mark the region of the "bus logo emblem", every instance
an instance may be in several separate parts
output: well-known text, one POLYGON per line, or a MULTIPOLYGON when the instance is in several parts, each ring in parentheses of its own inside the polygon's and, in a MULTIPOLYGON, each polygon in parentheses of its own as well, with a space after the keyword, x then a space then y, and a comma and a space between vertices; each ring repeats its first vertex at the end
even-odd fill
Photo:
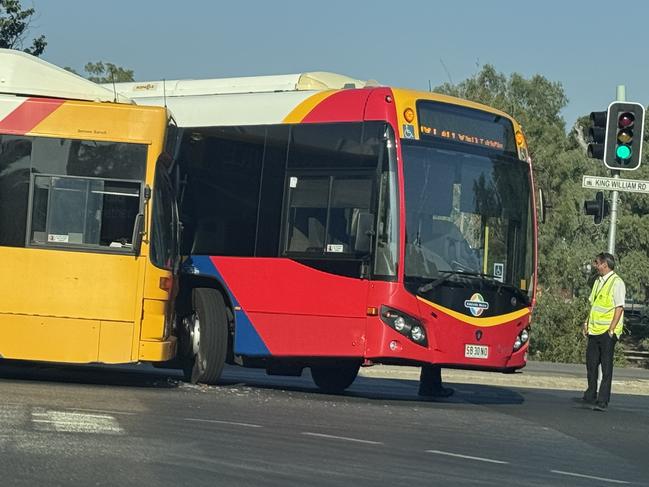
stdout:
POLYGON ((477 317, 482 315, 485 310, 489 308, 489 303, 484 300, 483 296, 479 293, 474 293, 469 299, 464 301, 464 306, 469 309, 472 315, 477 317))

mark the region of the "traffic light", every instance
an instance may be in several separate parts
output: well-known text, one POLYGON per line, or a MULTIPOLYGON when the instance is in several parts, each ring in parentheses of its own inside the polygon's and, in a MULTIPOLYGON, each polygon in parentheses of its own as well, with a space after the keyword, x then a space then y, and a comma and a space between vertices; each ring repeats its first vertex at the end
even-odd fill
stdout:
POLYGON ((592 142, 588 144, 587 153, 589 158, 604 159, 604 155, 606 136, 607 115, 607 111, 601 111, 599 112, 591 112, 590 117, 592 125, 589 131, 589 137, 592 142))
POLYGON ((643 105, 633 102, 616 102, 611 103, 608 108, 603 160, 607 168, 615 170, 633 170, 638 169, 641 163, 644 122, 645 109, 643 105))
POLYGON ((596 192, 596 196, 595 200, 588 200, 584 202, 584 210, 587 215, 594 215, 594 224, 600 224, 603 218, 609 214, 609 206, 608 201, 605 200, 603 192, 596 192))

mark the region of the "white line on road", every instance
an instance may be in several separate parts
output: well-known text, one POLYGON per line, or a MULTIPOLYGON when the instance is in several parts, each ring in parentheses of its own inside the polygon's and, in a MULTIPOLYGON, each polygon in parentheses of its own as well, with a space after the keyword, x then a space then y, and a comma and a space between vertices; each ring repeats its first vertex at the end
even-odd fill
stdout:
POLYGON ((129 412, 117 411, 109 410, 91 409, 77 408, 73 408, 73 411, 77 412, 84 412, 99 413, 106 414, 127 415, 135 415, 138 413, 133 412, 129 412))
POLYGON ((431 453, 435 454, 448 456, 466 459, 485 462, 499 464, 510 464, 506 461, 497 460, 481 457, 472 456, 454 453, 437 450, 426 450, 427 453, 431 453))
POLYGON ((203 422, 210 423, 223 424, 253 428, 263 428, 263 426, 255 424, 219 420, 202 419, 196 418, 184 418, 185 421, 203 422))
POLYGON ((556 474, 576 477, 589 479, 596 480, 604 482, 620 484, 629 484, 630 482, 620 480, 612 479, 605 478, 581 474, 570 472, 555 470, 551 470, 551 472, 556 474))
POLYGON ((353 442, 368 444, 377 445, 383 445, 383 442, 379 442, 375 441, 359 439, 347 437, 337 436, 325 434, 316 433, 312 432, 302 432, 303 435, 311 436, 330 439, 334 439, 353 442))
POLYGON ((87 414, 50 410, 45 410, 41 408, 36 408, 32 413, 32 422, 37 429, 43 431, 49 431, 79 433, 108 434, 123 434, 124 430, 119 425, 117 421, 112 416, 108 415, 87 414))

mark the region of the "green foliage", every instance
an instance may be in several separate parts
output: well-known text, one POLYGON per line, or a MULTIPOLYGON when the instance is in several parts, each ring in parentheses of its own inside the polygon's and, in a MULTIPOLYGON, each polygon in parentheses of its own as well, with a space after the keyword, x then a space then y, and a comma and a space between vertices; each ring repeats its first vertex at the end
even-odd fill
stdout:
POLYGON ((585 355, 585 348, 586 340, 581 333, 581 327, 588 312, 588 303, 586 298, 578 298, 573 301, 568 301, 548 293, 544 293, 539 298, 533 315, 532 330, 530 345, 530 358, 547 361, 577 363, 583 363, 585 355))
POLYGON ((127 82, 134 81, 134 71, 120 67, 114 64, 100 61, 94 63, 89 62, 84 66, 84 70, 87 74, 87 79, 96 83, 127 82))
MULTIPOLYGON (((20 0, 0 0, 0 48, 17 49, 22 49, 35 11, 32 7, 24 10, 23 11, 20 0)), ((44 34, 38 37, 33 39, 30 47, 23 49, 26 52, 35 56, 42 54, 47 44, 44 34)))
POLYGON ((84 67, 84 74, 79 73, 71 67, 64 67, 64 69, 78 75, 83 76, 89 80, 98 83, 127 82, 134 81, 134 71, 123 68, 111 63, 104 63, 100 61, 94 63, 87 63, 84 67))

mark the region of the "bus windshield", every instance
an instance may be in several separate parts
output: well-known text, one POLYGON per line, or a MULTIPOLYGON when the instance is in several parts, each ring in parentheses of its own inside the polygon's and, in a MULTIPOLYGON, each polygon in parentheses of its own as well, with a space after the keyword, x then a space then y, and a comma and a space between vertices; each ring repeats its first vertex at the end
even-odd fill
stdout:
POLYGON ((446 273, 457 275, 466 274, 487 275, 501 282, 524 288, 533 255, 531 225, 529 165, 508 155, 452 143, 432 144, 404 140, 403 145, 406 209, 406 248, 405 271, 406 281, 424 281, 438 278, 446 273))

